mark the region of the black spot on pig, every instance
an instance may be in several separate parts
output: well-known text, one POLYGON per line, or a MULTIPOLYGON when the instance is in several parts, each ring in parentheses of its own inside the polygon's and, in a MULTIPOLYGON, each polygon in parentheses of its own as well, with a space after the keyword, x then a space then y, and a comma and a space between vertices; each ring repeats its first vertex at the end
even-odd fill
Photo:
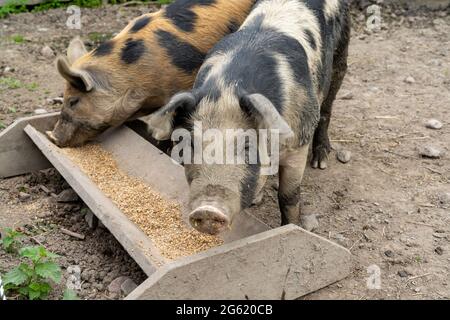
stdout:
POLYGON ((167 7, 165 12, 165 16, 169 19, 180 29, 184 31, 189 32, 193 31, 197 17, 196 12, 192 11, 193 7, 200 5, 201 6, 207 6, 215 4, 216 0, 178 0, 172 4, 167 7))
POLYGON ((114 47, 114 42, 110 40, 105 42, 104 42, 94 50, 93 55, 96 56, 104 56, 109 55, 112 51, 114 47))
POLYGON ((121 59, 124 63, 129 64, 131 64, 137 62, 142 56, 146 51, 146 47, 143 40, 134 40, 130 38, 126 40, 125 44, 122 49, 121 54, 121 59))
POLYGON ((172 33, 162 30, 158 30, 156 33, 160 46, 166 49, 167 53, 172 61, 173 64, 187 73, 192 73, 198 69, 203 62, 205 58, 205 54, 200 51, 196 48, 190 44, 180 39, 172 33))
POLYGON ((130 30, 131 33, 135 33, 147 26, 150 22, 152 17, 146 16, 143 17, 138 19, 134 24, 130 30))

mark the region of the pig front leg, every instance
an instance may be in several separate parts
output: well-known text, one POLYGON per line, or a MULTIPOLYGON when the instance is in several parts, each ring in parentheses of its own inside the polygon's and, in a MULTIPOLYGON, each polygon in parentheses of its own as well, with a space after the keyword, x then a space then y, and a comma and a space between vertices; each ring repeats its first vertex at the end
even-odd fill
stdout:
POLYGON ((301 221, 300 217, 301 213, 300 204, 300 187, 307 161, 308 155, 309 145, 305 145, 298 149, 288 151, 283 154, 280 160, 279 185, 278 196, 281 213, 281 219, 282 225, 291 224, 301 225, 301 221))

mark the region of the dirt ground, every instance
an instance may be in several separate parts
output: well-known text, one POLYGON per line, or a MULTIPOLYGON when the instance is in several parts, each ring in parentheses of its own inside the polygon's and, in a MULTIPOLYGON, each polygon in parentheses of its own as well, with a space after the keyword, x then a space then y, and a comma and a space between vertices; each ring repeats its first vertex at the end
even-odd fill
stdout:
MULTIPOLYGON (((302 196, 304 212, 316 215, 320 225, 314 232, 348 248, 355 257, 355 270, 348 278, 310 295, 304 299, 450 299, 450 17, 447 12, 417 12, 413 14, 382 7, 385 23, 380 33, 364 32, 365 15, 358 11, 354 12, 354 30, 351 43, 348 74, 335 105, 331 129, 331 139, 336 150, 347 150, 352 153, 351 161, 345 165, 336 160, 336 151, 331 154, 327 171, 307 169, 302 196), (368 289, 367 282, 371 265, 381 269, 381 289, 368 289), (444 152, 440 159, 423 158, 419 153, 429 145, 444 152), (427 129, 425 124, 428 119, 438 119, 444 126, 439 130, 427 129)), ((41 243, 62 256, 60 262, 62 266, 79 265, 82 270, 83 289, 78 294, 85 299, 116 299, 119 295, 108 292, 107 287, 117 276, 129 276, 138 284, 145 279, 144 274, 106 229, 89 229, 83 218, 87 210, 81 202, 63 204, 56 202, 51 193, 57 194, 68 187, 55 170, 51 169, 26 176, 0 180, 0 229, 18 225, 31 236, 26 242, 41 243), (84 241, 76 240, 59 232, 60 225, 87 236, 84 241), (20 191, 32 196, 27 200, 20 197, 20 191)), ((72 36, 79 35, 91 46, 121 30, 129 19, 149 10, 148 6, 114 8, 82 10, 82 32, 66 29, 65 24, 68 14, 63 10, 15 15, 0 21, 0 80, 0 99, 0 131, 18 117, 33 114, 35 109, 58 110, 61 106, 50 100, 62 95, 64 84, 53 66, 54 56, 41 54, 43 46, 49 46, 55 55, 63 53, 72 36), (17 35, 23 36, 23 41, 18 43, 17 35)), ((266 188, 264 202, 250 211, 273 227, 278 226, 280 220, 276 200, 276 186, 272 183, 266 188)), ((18 262, 0 248, 0 273, 7 271, 18 262)), ((59 298, 62 285, 51 298, 59 298)))

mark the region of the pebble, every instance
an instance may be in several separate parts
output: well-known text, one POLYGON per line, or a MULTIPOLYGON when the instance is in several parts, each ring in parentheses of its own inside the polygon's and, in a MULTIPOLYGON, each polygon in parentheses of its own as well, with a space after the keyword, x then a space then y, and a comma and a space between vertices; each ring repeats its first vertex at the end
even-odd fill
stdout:
POLYGON ((77 194, 74 190, 70 188, 71 189, 66 189, 62 191, 62 192, 58 194, 56 200, 61 203, 74 202, 79 200, 79 198, 77 194))
POLYGON ((127 278, 121 285, 121 292, 126 296, 128 295, 137 288, 137 284, 131 279, 127 278))
POLYGON ((394 257, 394 252, 390 250, 385 251, 384 253, 387 257, 392 258, 394 257))
POLYGON ((404 82, 409 84, 413 84, 417 81, 411 76, 409 76, 405 78, 404 82))
POLYGON ((121 276, 116 278, 107 286, 109 292, 115 294, 120 294, 121 292, 121 287, 124 282, 129 279, 131 279, 125 276, 121 276))
POLYGON ((426 127, 427 128, 436 130, 440 130, 443 126, 442 122, 436 119, 431 119, 427 121, 425 125, 426 127))
POLYGON ((450 193, 443 193, 439 195, 439 203, 442 205, 449 206, 450 204, 450 193))
POLYGON ((410 275, 407 271, 403 270, 402 270, 398 272, 398 274, 401 278, 405 278, 409 276, 410 275))
POLYGON ((440 158, 443 154, 443 152, 439 149, 433 146, 424 146, 420 151, 420 155, 423 157, 427 158, 436 159, 440 158))
POLYGON ((42 108, 38 108, 34 110, 34 114, 36 115, 40 115, 48 113, 47 110, 46 110, 42 108))
POLYGON ((352 100, 354 97, 353 93, 351 91, 347 91, 343 93, 340 98, 342 100, 352 100))
POLYGON ((8 67, 8 66, 4 68, 4 73, 13 72, 15 71, 15 69, 11 67, 8 67))
POLYGON ((47 98, 46 101, 48 104, 63 104, 63 100, 64 101, 62 97, 57 97, 55 98, 47 98))
POLYGON ((49 58, 49 59, 54 57, 55 55, 52 49, 48 46, 44 46, 41 50, 41 55, 45 57, 45 58, 49 58))
POLYGON ((339 150, 337 153, 337 158, 340 162, 345 164, 346 163, 350 162, 352 155, 353 154, 349 151, 347 150, 339 150))
POLYGON ((99 221, 97 217, 93 214, 91 210, 90 211, 89 209, 84 218, 90 229, 94 230, 95 229, 98 227, 99 221))
POLYGON ((302 228, 308 231, 312 231, 318 228, 319 227, 319 223, 317 219, 317 215, 313 214, 309 215, 303 215, 300 217, 300 221, 302 228))
POLYGON ((27 193, 23 192, 19 192, 19 198, 22 202, 23 201, 27 200, 31 198, 31 195, 27 193))

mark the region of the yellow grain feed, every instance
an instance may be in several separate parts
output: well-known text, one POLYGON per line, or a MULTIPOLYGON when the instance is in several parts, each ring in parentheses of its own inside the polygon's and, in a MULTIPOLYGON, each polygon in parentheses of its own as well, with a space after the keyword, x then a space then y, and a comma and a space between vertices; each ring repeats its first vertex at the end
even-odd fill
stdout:
POLYGON ((201 233, 186 226, 182 219, 179 205, 162 197, 150 187, 139 179, 129 176, 118 167, 111 154, 96 144, 90 144, 79 148, 68 148, 63 151, 72 161, 79 165, 81 169, 114 203, 125 215, 148 235, 163 256, 171 260, 197 253, 222 244, 222 239, 201 233))

